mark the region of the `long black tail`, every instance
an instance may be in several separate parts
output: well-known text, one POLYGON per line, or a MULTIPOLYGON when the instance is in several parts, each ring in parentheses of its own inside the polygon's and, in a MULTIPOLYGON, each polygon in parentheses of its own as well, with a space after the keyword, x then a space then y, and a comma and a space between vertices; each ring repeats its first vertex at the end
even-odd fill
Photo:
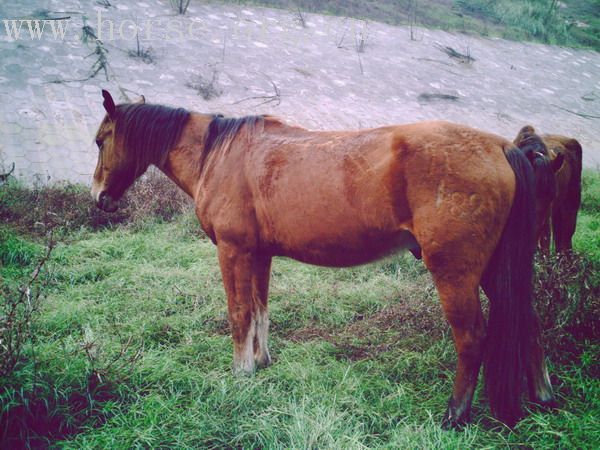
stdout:
POLYGON ((522 415, 521 404, 521 396, 532 339, 535 332, 535 316, 533 310, 533 261, 535 249, 535 181, 532 167, 526 156, 517 147, 506 151, 506 157, 515 174, 516 180, 516 191, 507 222, 497 247, 485 271, 482 281, 482 286, 490 301, 490 307, 484 361, 484 374, 491 411, 494 416, 511 427, 522 415))

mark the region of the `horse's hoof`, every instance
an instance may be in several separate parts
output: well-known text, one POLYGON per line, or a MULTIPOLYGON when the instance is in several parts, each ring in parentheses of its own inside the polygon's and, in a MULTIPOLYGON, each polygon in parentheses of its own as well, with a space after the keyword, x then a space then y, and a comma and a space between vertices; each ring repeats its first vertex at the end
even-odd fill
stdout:
POLYGON ((234 364, 232 369, 234 377, 248 377, 254 375, 256 369, 254 364, 238 365, 234 364))
POLYGON ((464 428, 471 420, 471 412, 470 408, 464 408, 463 411, 459 411, 459 408, 456 408, 452 399, 448 403, 448 408, 442 420, 442 430, 460 430, 464 428))
POLYGON ((467 425, 468 421, 464 420, 454 420, 446 415, 442 421, 441 426, 442 429, 446 431, 454 430, 456 431, 460 431, 467 425))
POLYGON ((258 369, 262 369, 267 367, 271 365, 272 364, 272 360, 268 352, 263 354, 255 358, 255 364, 258 369))
POLYGON ((532 405, 534 405, 536 409, 538 409, 544 411, 553 411, 559 409, 559 405, 555 398, 551 397, 550 399, 546 400, 531 400, 532 405))

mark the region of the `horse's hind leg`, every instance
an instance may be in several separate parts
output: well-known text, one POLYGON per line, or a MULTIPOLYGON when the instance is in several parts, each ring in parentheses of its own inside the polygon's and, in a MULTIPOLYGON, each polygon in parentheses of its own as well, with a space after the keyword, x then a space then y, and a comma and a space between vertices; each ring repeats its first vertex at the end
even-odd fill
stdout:
POLYGON ((469 421, 472 400, 476 385, 483 354, 485 331, 478 290, 479 284, 479 278, 470 274, 464 275, 445 273, 441 274, 433 272, 434 279, 446 317, 451 326, 458 360, 457 369, 452 396, 449 401, 447 411, 442 424, 444 428, 460 427, 469 421))
POLYGON ((536 330, 533 334, 534 338, 532 340, 527 371, 527 377, 529 397, 532 402, 545 407, 552 408, 556 406, 556 402, 554 396, 549 376, 541 343, 541 339, 539 319, 534 312, 534 318, 535 322, 534 326, 536 330))

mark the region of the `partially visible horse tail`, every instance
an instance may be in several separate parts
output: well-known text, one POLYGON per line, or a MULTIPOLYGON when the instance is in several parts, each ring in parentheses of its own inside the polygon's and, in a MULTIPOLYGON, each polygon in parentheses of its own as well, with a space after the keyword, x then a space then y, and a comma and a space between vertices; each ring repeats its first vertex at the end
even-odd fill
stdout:
POLYGON ((484 374, 488 398, 493 416, 510 426, 521 418, 521 397, 524 377, 527 369, 532 340, 537 332, 537 319, 533 307, 533 260, 536 246, 535 239, 535 181, 532 166, 522 151, 513 147, 505 151, 505 155, 515 174, 516 184, 514 197, 505 227, 495 251, 486 268, 482 280, 482 286, 490 301, 490 306, 484 358, 484 374))

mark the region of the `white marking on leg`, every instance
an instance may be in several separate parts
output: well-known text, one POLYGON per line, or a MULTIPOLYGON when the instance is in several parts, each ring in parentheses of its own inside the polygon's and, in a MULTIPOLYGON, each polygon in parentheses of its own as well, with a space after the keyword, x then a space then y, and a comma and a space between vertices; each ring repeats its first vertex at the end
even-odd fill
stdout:
MULTIPOLYGON (((470 409, 474 392, 475 387, 474 385, 468 387, 465 393, 462 401, 458 404, 454 406, 454 411, 450 412, 455 414, 454 420, 458 420, 469 419, 467 418, 461 417, 470 409)), ((450 417, 452 419, 452 413, 450 417)))
POLYGON ((235 374, 251 374, 255 371, 254 356, 254 341, 256 330, 256 320, 253 316, 244 342, 240 349, 234 342, 234 360, 233 369, 235 374))
POLYGON ((263 367, 270 365, 271 361, 270 355, 268 349, 268 331, 269 325, 268 310, 264 308, 260 308, 256 313, 256 325, 257 349, 255 357, 255 360, 258 366, 263 367))
POLYGON ((536 395, 539 401, 545 402, 553 400, 554 396, 547 368, 545 363, 542 363, 542 378, 541 382, 538 382, 536 388, 536 395))

